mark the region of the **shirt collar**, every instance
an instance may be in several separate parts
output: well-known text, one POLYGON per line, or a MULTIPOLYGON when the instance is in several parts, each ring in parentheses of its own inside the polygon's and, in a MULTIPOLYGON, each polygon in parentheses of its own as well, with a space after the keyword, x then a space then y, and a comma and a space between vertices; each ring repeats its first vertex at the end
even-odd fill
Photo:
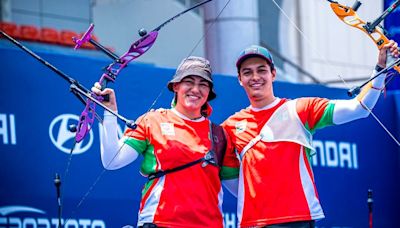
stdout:
POLYGON ((202 116, 196 119, 191 119, 186 116, 183 114, 179 112, 174 108, 171 108, 171 111, 177 115, 179 117, 185 120, 191 121, 194 122, 200 122, 205 120, 205 118, 206 117, 202 116))
POLYGON ((271 103, 265 106, 260 108, 252 107, 251 105, 249 106, 251 110, 255 111, 256 112, 266 110, 271 108, 277 105, 281 100, 281 98, 277 97, 276 98, 272 103, 271 103))

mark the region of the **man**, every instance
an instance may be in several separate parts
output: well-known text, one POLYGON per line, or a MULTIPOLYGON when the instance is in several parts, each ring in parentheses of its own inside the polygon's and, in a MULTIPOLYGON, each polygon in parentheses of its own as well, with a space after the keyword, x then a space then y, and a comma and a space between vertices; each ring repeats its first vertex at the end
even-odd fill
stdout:
MULTIPOLYGON (((291 100, 275 97, 273 87, 273 83, 276 78, 276 71, 272 57, 268 50, 259 46, 251 46, 241 53, 236 63, 239 83, 244 88, 251 105, 230 117, 222 124, 229 136, 241 161, 240 166, 238 193, 238 216, 241 227, 314 227, 314 221, 325 217, 320 204, 309 160, 312 150, 312 133, 316 130, 327 126, 341 124, 362 118, 367 117, 377 101, 384 86, 385 75, 381 75, 373 81, 371 86, 365 88, 359 96, 350 100, 330 100, 322 98, 302 98, 291 100)), ((386 51, 390 50, 393 56, 397 57, 399 53, 396 43, 392 41, 380 50, 375 73, 386 66, 386 51)))

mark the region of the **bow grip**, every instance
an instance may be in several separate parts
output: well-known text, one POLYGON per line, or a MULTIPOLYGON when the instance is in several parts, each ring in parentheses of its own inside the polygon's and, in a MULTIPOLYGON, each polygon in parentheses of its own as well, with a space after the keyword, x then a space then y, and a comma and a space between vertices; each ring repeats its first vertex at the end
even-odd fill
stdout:
MULTIPOLYGON (((105 90, 103 89, 107 88, 107 86, 109 79, 108 81, 107 77, 103 77, 105 76, 103 75, 100 80, 99 82, 101 86, 101 90, 105 90)), ((107 102, 110 101, 110 98, 108 94, 102 96, 104 102, 105 101, 107 102)))
POLYGON ((394 57, 388 49, 387 51, 386 66, 388 66, 394 63, 394 62, 398 59, 394 57))

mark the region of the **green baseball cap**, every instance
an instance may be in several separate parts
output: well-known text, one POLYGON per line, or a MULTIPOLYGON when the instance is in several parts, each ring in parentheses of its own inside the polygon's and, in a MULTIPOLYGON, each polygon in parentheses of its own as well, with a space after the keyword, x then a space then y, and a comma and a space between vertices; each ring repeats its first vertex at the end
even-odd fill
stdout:
POLYGON ((265 48, 257 45, 253 45, 249 47, 248 47, 241 52, 236 63, 237 70, 239 71, 242 63, 247 59, 251 57, 259 57, 264 59, 270 64, 272 69, 274 68, 274 62, 272 56, 268 50, 268 49, 265 48))

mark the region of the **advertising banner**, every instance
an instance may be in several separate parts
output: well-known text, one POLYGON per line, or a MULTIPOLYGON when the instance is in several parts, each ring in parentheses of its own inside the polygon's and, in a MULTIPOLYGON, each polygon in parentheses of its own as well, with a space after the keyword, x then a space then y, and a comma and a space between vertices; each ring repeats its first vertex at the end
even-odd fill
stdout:
MULTIPOLYGON (((128 225, 136 226, 142 187, 146 179, 139 174, 141 159, 122 169, 111 171, 105 170, 101 164, 99 138, 101 127, 97 119, 86 139, 76 145, 72 155, 70 151, 74 142, 74 134, 68 130, 69 125, 76 124, 84 106, 70 91, 68 83, 34 59, 6 42, 0 42, 1 63, 0 90, 3 94, 0 105, 0 227, 57 227, 58 218, 57 190, 53 181, 57 172, 61 178, 62 217, 65 227, 113 228, 128 225)), ((367 189, 373 190, 373 214, 375 227, 396 227, 400 201, 400 148, 374 118, 370 117, 341 126, 335 126, 320 130, 314 136, 314 144, 317 153, 312 159, 317 187, 326 218, 316 223, 317 227, 368 227, 367 189)), ((116 90, 120 115, 134 120, 150 108, 169 108, 173 95, 165 86, 174 73, 174 69, 163 69, 150 65, 133 63, 128 66, 111 86, 116 90)), ((52 51, 36 47, 38 54, 88 88, 100 77, 102 68, 110 63, 108 59, 94 55, 52 51)), ((235 112, 249 105, 246 95, 235 77, 215 75, 217 99, 211 103, 213 107, 212 121, 219 123, 235 112)), ((275 94, 280 97, 294 98, 304 96, 316 96, 334 99, 347 99, 346 90, 314 85, 304 85, 275 82, 275 94)), ((399 94, 390 91, 378 101, 374 113, 394 136, 399 139, 399 94)), ((223 204, 225 227, 237 227, 236 208, 236 199, 225 189, 223 204)), ((119 122, 121 135, 126 126, 119 122)), ((98 106, 97 113, 102 117, 103 110, 98 106)))

